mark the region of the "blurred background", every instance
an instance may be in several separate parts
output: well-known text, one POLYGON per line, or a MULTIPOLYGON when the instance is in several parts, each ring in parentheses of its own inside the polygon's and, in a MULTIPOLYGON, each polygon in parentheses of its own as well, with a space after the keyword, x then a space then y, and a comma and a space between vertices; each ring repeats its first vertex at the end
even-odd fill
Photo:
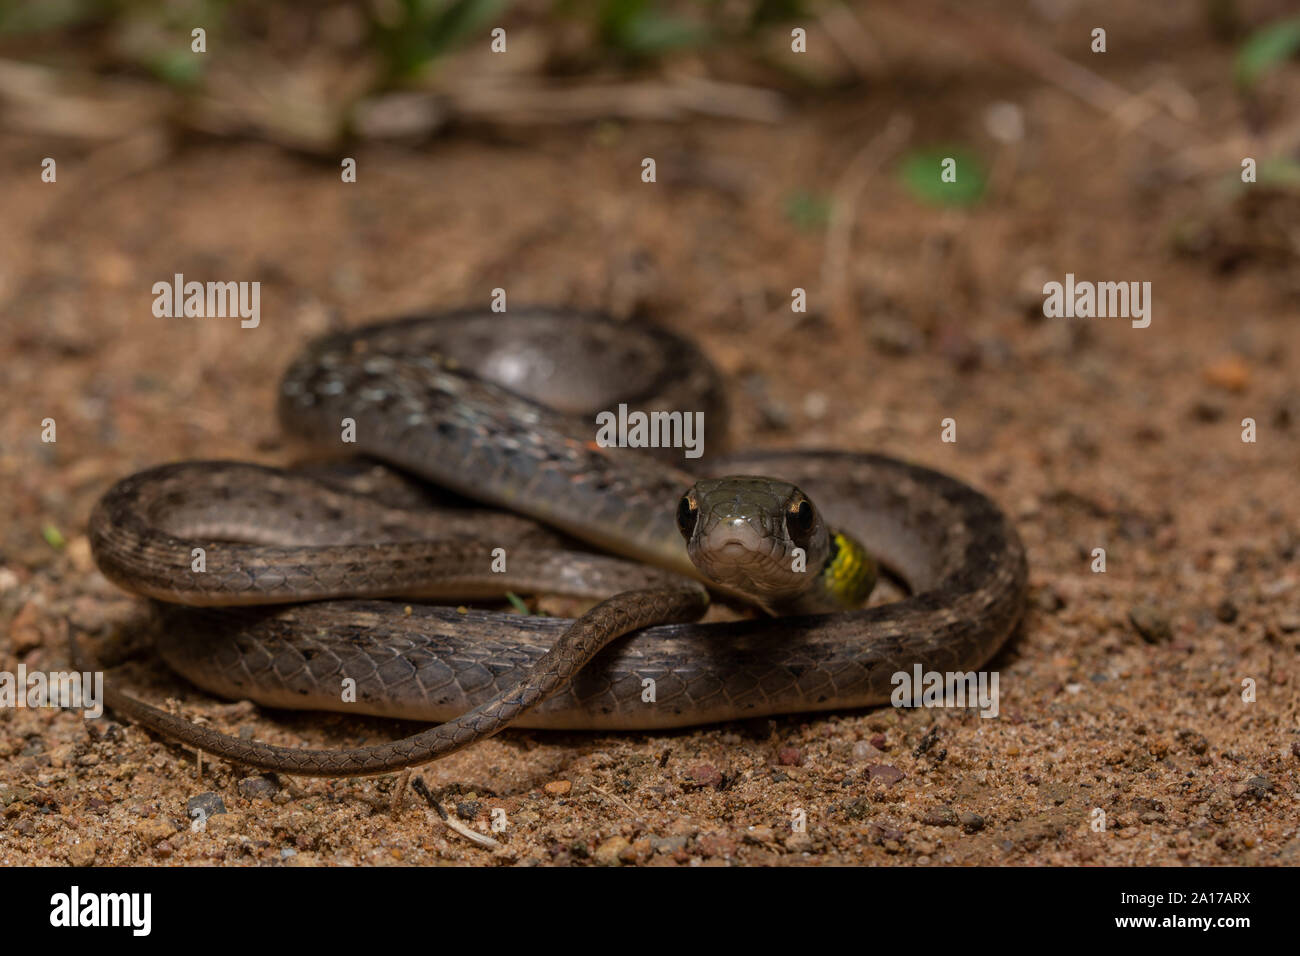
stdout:
MULTIPOLYGON (((4 665, 58 663, 60 623, 106 635, 138 609, 94 572, 84 533, 93 500, 123 474, 167 460, 223 456, 283 464, 293 452, 274 420, 274 381, 307 337, 369 319, 436 308, 486 306, 498 287, 510 302, 601 308, 630 321, 654 320, 696 339, 726 374, 735 409, 733 444, 881 450, 952 472, 989 492, 1013 514, 1029 547, 1035 604, 1011 657, 1012 715, 1054 714, 1055 728, 999 720, 989 765, 1019 780, 1049 751, 1060 778, 1096 770, 1091 728, 1104 724, 1121 740, 1114 775, 1146 773, 1156 738, 1177 756, 1184 730, 1210 742, 1204 773, 1269 772, 1284 786, 1294 720, 1265 708, 1232 720, 1178 702, 1227 698, 1239 672, 1298 678, 1297 469, 1300 450, 1300 11, 1284 0, 1097 0, 842 2, 838 0, 391 0, 296 2, 4 1, 0 12, 0 620, 9 636, 4 665), (1152 282, 1152 324, 1043 318, 1043 284, 1065 278, 1152 282), (261 321, 155 318, 152 285, 178 273, 197 281, 260 281, 261 321), (1108 549, 1108 573, 1086 574, 1095 547, 1108 549), (940 443, 940 420, 956 419, 958 443, 940 443), (938 176, 945 157, 957 159, 956 183, 938 176), (1257 423, 1258 442, 1242 443, 1243 419, 1257 423), (1089 690, 1055 710, 1063 687, 1089 690), (794 289, 806 291, 807 312, 791 311, 794 289), (57 422, 57 442, 42 441, 44 419, 57 422)), ((1300 853, 1262 804, 1247 836, 1196 835, 1207 810, 1178 785, 1181 764, 1141 799, 1163 801, 1155 861, 1257 862, 1300 853)), ((982 806, 1008 826, 964 843, 972 860, 1029 858, 1042 844, 999 817, 1000 788, 982 806)), ((1058 860, 1138 860, 1138 843, 1065 843, 1058 860)), ((843 847, 880 847, 880 821, 844 816, 843 847)), ((890 713, 860 739, 919 734, 921 716, 890 713)), ((6 772, 43 773, 42 752, 17 739, 6 772)), ((511 745, 494 741, 437 771, 454 777, 511 745)), ((902 816, 885 822, 905 854, 926 855, 902 816)), ((702 734, 700 747, 723 764, 738 745, 702 734)), ((830 808, 813 775, 800 799, 830 808)), ((177 685, 161 668, 147 672, 165 695, 177 685)), ((1156 812, 1116 797, 1119 816, 1156 812)), ((174 786, 161 768, 140 785, 174 786)), ((537 774, 539 757, 506 762, 537 774)))

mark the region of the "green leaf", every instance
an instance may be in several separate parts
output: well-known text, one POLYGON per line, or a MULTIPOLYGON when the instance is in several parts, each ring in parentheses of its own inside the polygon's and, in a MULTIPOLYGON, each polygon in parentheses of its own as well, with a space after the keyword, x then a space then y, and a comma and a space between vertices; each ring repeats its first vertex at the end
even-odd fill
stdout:
POLYGON ((1300 162, 1284 157, 1263 161, 1257 166, 1257 184, 1272 186, 1291 191, 1300 192, 1300 162))
POLYGON ((432 52, 436 55, 463 42, 478 32, 508 4, 511 0, 454 0, 433 22, 426 35, 432 52))
POLYGON ((66 546, 67 542, 59 530, 53 524, 47 524, 42 529, 42 537, 53 549, 60 550, 66 546))
POLYGON ((1239 170, 1226 174, 1221 183, 1221 192, 1234 196, 1251 189, 1266 187, 1292 193, 1300 194, 1300 162, 1284 157, 1277 157, 1259 161, 1256 170, 1256 181, 1252 183, 1242 183, 1239 170))
POLYGON ((802 190, 788 194, 785 203, 785 217, 799 228, 811 231, 823 228, 829 220, 830 212, 830 202, 826 197, 802 190))
POLYGON ((982 163, 972 154, 960 148, 934 148, 910 152, 904 157, 900 169, 901 180, 913 196, 925 202, 938 205, 969 205, 979 202, 987 185, 982 163), (943 182, 944 162, 948 159, 955 160, 955 182, 943 182))
POLYGON ((626 53, 639 56, 652 56, 702 43, 707 38, 707 31, 699 23, 666 14, 654 8, 648 0, 606 0, 600 12, 601 32, 606 43, 626 53))
POLYGON ((1263 76, 1300 51, 1300 17, 1276 23, 1257 31, 1245 40, 1238 52, 1235 63, 1235 78, 1239 87, 1246 89, 1253 87, 1263 76))
POLYGON ((384 57, 390 78, 406 77, 419 72, 438 56, 463 43, 486 27, 499 12, 509 5, 510 0, 453 0, 435 5, 428 0, 400 0, 401 18, 391 23, 376 23, 373 28, 376 44, 384 57))
POLYGON ((507 592, 505 596, 514 608, 520 613, 528 617, 531 613, 522 598, 512 592, 507 592))

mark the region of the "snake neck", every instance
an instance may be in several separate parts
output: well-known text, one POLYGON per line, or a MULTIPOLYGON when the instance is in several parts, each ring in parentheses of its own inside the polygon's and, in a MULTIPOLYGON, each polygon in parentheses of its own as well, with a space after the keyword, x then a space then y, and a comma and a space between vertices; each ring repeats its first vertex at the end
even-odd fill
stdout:
POLYGON ((874 588, 878 573, 877 564, 865 547, 855 538, 843 532, 831 530, 829 553, 818 574, 816 583, 802 596, 781 609, 783 613, 824 613, 856 609, 864 604, 874 588))

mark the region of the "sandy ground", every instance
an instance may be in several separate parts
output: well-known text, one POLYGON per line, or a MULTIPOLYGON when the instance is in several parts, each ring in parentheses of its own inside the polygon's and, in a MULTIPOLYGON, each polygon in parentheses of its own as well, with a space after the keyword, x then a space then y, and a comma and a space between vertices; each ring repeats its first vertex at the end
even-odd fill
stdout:
MULTIPOLYGON (((84 527, 92 502, 117 478, 151 464, 202 456, 286 463, 294 453, 273 422, 273 381, 305 338, 335 327, 422 308, 479 305, 500 285, 511 300, 637 311, 697 339, 726 373, 737 410, 733 446, 826 446, 884 451, 951 472, 992 494, 1014 517, 1028 549, 1033 593, 1022 628, 993 664, 1002 677, 999 719, 953 710, 887 710, 766 720, 658 735, 511 732, 424 769, 424 779, 468 825, 483 830, 496 807, 510 822, 500 849, 482 850, 450 831, 414 797, 390 811, 395 778, 331 781, 252 778, 124 724, 55 710, 0 709, 0 861, 6 864, 975 864, 1300 864, 1300 584, 1297 482, 1300 412, 1295 193, 1232 203, 1214 175, 1173 177, 1170 151, 1043 84, 974 57, 947 63, 941 76, 807 103, 776 127, 707 122, 456 136, 422 151, 358 147, 359 183, 341 185, 335 164, 314 164, 260 143, 198 142, 145 172, 91 189, 78 184, 85 157, 63 145, 9 136, 0 142, 0 358, 0 671, 64 669, 67 628, 93 644, 122 685, 226 731, 287 745, 350 746, 412 731, 383 720, 268 711, 206 697, 152 659, 142 604, 105 582, 91 562, 84 527), (831 193, 851 161, 894 114, 912 119, 912 143, 969 142, 995 166, 989 199, 961 211, 918 206, 889 171, 867 178, 853 211, 846 322, 828 301, 826 225, 791 222, 789 196, 831 193), (262 323, 152 317, 151 284, 173 275, 262 280, 262 323), (1153 321, 1043 319, 1041 284, 1064 276, 1152 282, 1153 321), (1000 99, 1024 109, 1026 139, 1005 147, 988 137, 983 112, 1000 99), (189 800, 222 802, 205 833, 189 830, 189 800), (37 162, 59 156, 59 184, 40 184, 37 162), (643 156, 659 158, 659 183, 639 182, 643 156), (789 312, 792 288, 809 289, 809 314, 789 312), (957 419, 957 443, 940 442, 940 421, 957 419), (57 443, 41 442, 44 418, 57 421, 57 443), (1258 441, 1241 441, 1245 417, 1257 422, 1258 441), (1092 571, 1094 548, 1106 549, 1106 573, 1092 571)), ((1133 90, 1170 77, 1197 96, 1196 128, 1234 136, 1245 121, 1228 84, 1230 54, 1191 23, 1135 26, 1107 74, 1133 90)), ((1281 116, 1300 108, 1300 83, 1267 106, 1281 116)))

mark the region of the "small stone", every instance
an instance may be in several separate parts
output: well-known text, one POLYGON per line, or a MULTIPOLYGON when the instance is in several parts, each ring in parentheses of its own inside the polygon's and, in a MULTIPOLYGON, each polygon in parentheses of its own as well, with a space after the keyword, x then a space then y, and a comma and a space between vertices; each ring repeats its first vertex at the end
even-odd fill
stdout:
POLYGON ((593 856, 596 863, 603 866, 617 866, 622 864, 622 854, 631 847, 629 841, 621 836, 614 836, 603 841, 596 849, 593 856))
POLYGON ((977 832, 983 830, 985 826, 985 820, 980 814, 969 812, 963 812, 958 815, 958 822, 967 833, 977 832))
POLYGON ((874 814, 875 808, 872 801, 866 798, 859 798, 849 803, 845 808, 845 813, 847 818, 852 821, 857 821, 869 818, 874 814))
POLYGON ((1252 778, 1245 781, 1246 794, 1254 799, 1262 799, 1275 789, 1275 785, 1269 776, 1265 775, 1260 775, 1252 778))
POLYGON ((921 819, 923 825, 941 827, 954 826, 958 825, 959 819, 955 811, 947 807, 940 807, 928 811, 921 819))
POLYGON ((217 793, 209 791, 190 798, 187 802, 187 814, 190 819, 201 818, 205 820, 219 814, 223 814, 227 812, 221 797, 217 793))
POLYGON ((701 853, 706 856, 726 859, 734 856, 736 849, 736 843, 728 834, 715 832, 701 835, 696 842, 701 853))
POLYGON ((778 761, 781 766, 797 766, 802 764, 803 758, 801 751, 797 748, 793 747, 783 747, 778 752, 778 761))
POLYGON ((829 399, 823 392, 812 391, 805 394, 802 405, 803 414, 812 421, 818 421, 826 417, 830 406, 829 399))
POLYGON ((883 751, 886 749, 887 742, 885 734, 881 733, 878 733, 871 737, 869 741, 871 745, 883 751))
POLYGON ((19 611, 12 621, 9 630, 10 644, 14 655, 21 656, 41 645, 45 642, 45 623, 35 603, 28 601, 19 611))
POLYGON ((865 763, 883 757, 883 752, 875 746, 870 741, 856 741, 851 751, 853 763, 865 763))
POLYGON ((670 855, 683 850, 687 844, 688 838, 685 834, 666 837, 650 837, 650 844, 653 851, 670 855))
POLYGON ((6 808, 15 803, 21 803, 26 801, 32 796, 33 791, 27 788, 19 787, 5 787, 0 789, 0 808, 6 808))
POLYGON ((891 786, 904 779, 904 772, 892 766, 880 764, 872 764, 865 769, 865 773, 868 779, 874 782, 879 782, 886 786, 891 786))
POLYGON ((702 787, 721 788, 725 779, 721 771, 715 765, 706 763, 697 765, 689 769, 687 774, 688 778, 695 786, 702 787))
POLYGON ((764 826, 755 826, 747 829, 743 837, 744 842, 757 845, 774 842, 775 838, 775 832, 772 828, 764 826))
POLYGON ((799 853, 812 851, 813 843, 811 836, 805 832, 797 832, 791 834, 785 838, 784 845, 786 850, 793 853, 799 853))
POLYGON ((1294 614, 1284 614, 1277 619, 1277 625, 1279 629, 1285 633, 1294 633, 1300 630, 1300 615, 1294 614))
POLYGON ((244 814, 227 812, 212 817, 206 821, 204 832, 213 837, 228 835, 239 832, 243 828, 244 814))
POLYGON ((259 775, 244 777, 237 783, 237 791, 248 800, 270 800, 280 789, 280 784, 274 774, 267 773, 259 775))
POLYGON ((1250 370, 1245 361, 1238 356, 1228 356, 1203 368, 1203 377, 1207 384, 1235 393, 1243 392, 1250 384, 1250 370))
POLYGON ((567 796, 572 790, 572 785, 571 781, 565 780, 557 780, 549 782, 543 786, 543 790, 548 794, 552 796, 559 797, 567 796))
POLYGON ((134 829, 136 833, 144 842, 148 846, 152 847, 176 833, 176 828, 169 820, 158 818, 142 820, 135 824, 134 829))
POLYGON ((457 816, 464 821, 472 821, 477 818, 482 808, 482 802, 475 800, 457 802, 456 809, 457 816))
POLYGON ((1129 611, 1129 621, 1141 637, 1149 643, 1155 644, 1170 640, 1172 631, 1168 616, 1162 611, 1151 605, 1137 605, 1129 611))
POLYGON ((1231 623, 1235 622, 1238 616, 1238 610, 1235 604, 1229 599, 1225 598, 1216 605, 1214 612, 1216 618, 1223 623, 1231 623))
POLYGON ((75 569, 82 574, 88 574, 95 570, 95 565, 89 540, 86 536, 82 535, 72 539, 68 544, 65 552, 75 569))
POLYGON ((83 840, 69 848, 67 855, 68 862, 73 866, 85 867, 93 864, 98 848, 94 840, 83 840))

